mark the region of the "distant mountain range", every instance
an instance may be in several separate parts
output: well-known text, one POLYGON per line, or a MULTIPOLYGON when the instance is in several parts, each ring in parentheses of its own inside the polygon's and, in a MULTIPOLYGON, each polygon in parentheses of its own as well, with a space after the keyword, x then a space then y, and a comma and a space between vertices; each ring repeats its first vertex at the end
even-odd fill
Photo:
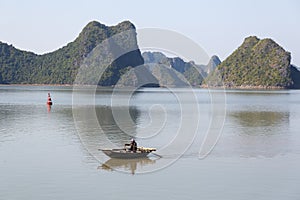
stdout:
POLYGON ((10 45, 0 42, 0 84, 73 84, 76 79, 76 84, 88 84, 106 86, 148 86, 185 87, 189 85, 196 86, 206 85, 220 87, 218 86, 248 88, 300 88, 300 73, 297 67, 290 63, 291 55, 275 42, 271 39, 260 39, 254 36, 247 37, 242 44, 227 58, 222 63, 217 56, 212 56, 207 65, 199 65, 192 61, 185 61, 178 57, 170 58, 159 52, 144 52, 142 55, 137 44, 135 27, 130 21, 125 21, 115 26, 107 26, 93 20, 85 26, 82 31, 76 39, 65 46, 53 52, 40 55, 30 52, 20 50, 10 45), (83 77, 75 79, 82 68, 90 70, 83 77), (107 46, 101 47, 101 44, 107 41, 107 46), (221 77, 217 81, 216 77, 221 77))
POLYGON ((207 65, 198 65, 194 63, 194 61, 185 62, 184 60, 178 57, 170 58, 166 56, 160 52, 144 52, 142 55, 144 59, 145 65, 157 79, 161 86, 174 87, 184 87, 190 85, 194 86, 201 85, 203 80, 207 77, 208 73, 212 71, 221 63, 220 59, 216 56, 212 56, 212 57, 207 65))

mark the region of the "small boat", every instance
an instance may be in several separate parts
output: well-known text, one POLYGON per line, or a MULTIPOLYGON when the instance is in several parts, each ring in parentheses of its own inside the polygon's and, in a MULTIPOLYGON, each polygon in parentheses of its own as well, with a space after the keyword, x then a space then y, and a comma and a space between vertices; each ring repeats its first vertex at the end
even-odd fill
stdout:
POLYGON ((154 148, 150 148, 138 147, 136 151, 131 151, 126 148, 120 149, 100 149, 103 153, 112 158, 125 159, 130 159, 143 158, 147 157, 148 154, 157 150, 154 148))

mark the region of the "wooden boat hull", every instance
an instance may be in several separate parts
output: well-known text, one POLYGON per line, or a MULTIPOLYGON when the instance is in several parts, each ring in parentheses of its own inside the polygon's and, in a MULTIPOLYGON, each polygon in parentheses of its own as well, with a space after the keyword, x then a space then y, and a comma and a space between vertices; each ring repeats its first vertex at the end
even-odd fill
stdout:
POLYGON ((137 152, 128 151, 121 149, 122 150, 106 149, 108 150, 103 149, 102 152, 108 156, 112 158, 125 159, 130 159, 143 158, 147 157, 147 155, 151 152, 135 151, 137 152))

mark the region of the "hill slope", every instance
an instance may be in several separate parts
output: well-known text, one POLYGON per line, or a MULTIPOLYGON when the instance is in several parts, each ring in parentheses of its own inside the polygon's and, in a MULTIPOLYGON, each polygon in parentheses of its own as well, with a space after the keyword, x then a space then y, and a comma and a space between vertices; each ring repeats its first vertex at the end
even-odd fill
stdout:
MULTIPOLYGON (((119 79, 122 74, 126 72, 126 67, 134 67, 143 64, 143 59, 137 45, 135 28, 133 24, 128 21, 125 21, 115 26, 106 26, 96 21, 92 21, 86 25, 80 34, 74 41, 59 49, 53 52, 42 55, 38 55, 33 53, 19 50, 10 45, 0 42, 0 83, 13 84, 73 84, 79 68, 85 59, 93 50, 97 46, 108 38, 125 31, 133 30, 125 34, 126 38, 113 41, 114 49, 125 52, 127 48, 136 49, 116 58, 106 70, 98 83, 92 81, 92 84, 97 84, 107 86, 114 85, 119 79)), ((106 49, 100 49, 101 53, 108 50, 106 49)), ((110 52, 110 55, 116 54, 119 52, 110 52)))
POLYGON ((291 57, 290 53, 286 51, 271 39, 263 39, 261 40, 254 36, 251 36, 246 38, 241 46, 236 50, 226 59, 217 67, 219 73, 223 81, 223 84, 227 87, 276 87, 287 88, 292 87, 293 83, 291 76, 291 72, 290 63, 291 57))

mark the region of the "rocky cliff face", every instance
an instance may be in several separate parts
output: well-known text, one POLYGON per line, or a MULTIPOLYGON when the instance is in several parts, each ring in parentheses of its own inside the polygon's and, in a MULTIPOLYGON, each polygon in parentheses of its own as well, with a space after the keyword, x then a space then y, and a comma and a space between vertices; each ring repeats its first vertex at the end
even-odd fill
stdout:
POLYGON ((214 71, 221 62, 218 56, 214 55, 215 56, 212 56, 210 60, 209 61, 209 62, 206 67, 206 73, 209 74, 214 71))
POLYGON ((291 70, 291 78, 293 83, 290 88, 293 89, 300 89, 300 73, 299 68, 293 65, 290 66, 291 70))

